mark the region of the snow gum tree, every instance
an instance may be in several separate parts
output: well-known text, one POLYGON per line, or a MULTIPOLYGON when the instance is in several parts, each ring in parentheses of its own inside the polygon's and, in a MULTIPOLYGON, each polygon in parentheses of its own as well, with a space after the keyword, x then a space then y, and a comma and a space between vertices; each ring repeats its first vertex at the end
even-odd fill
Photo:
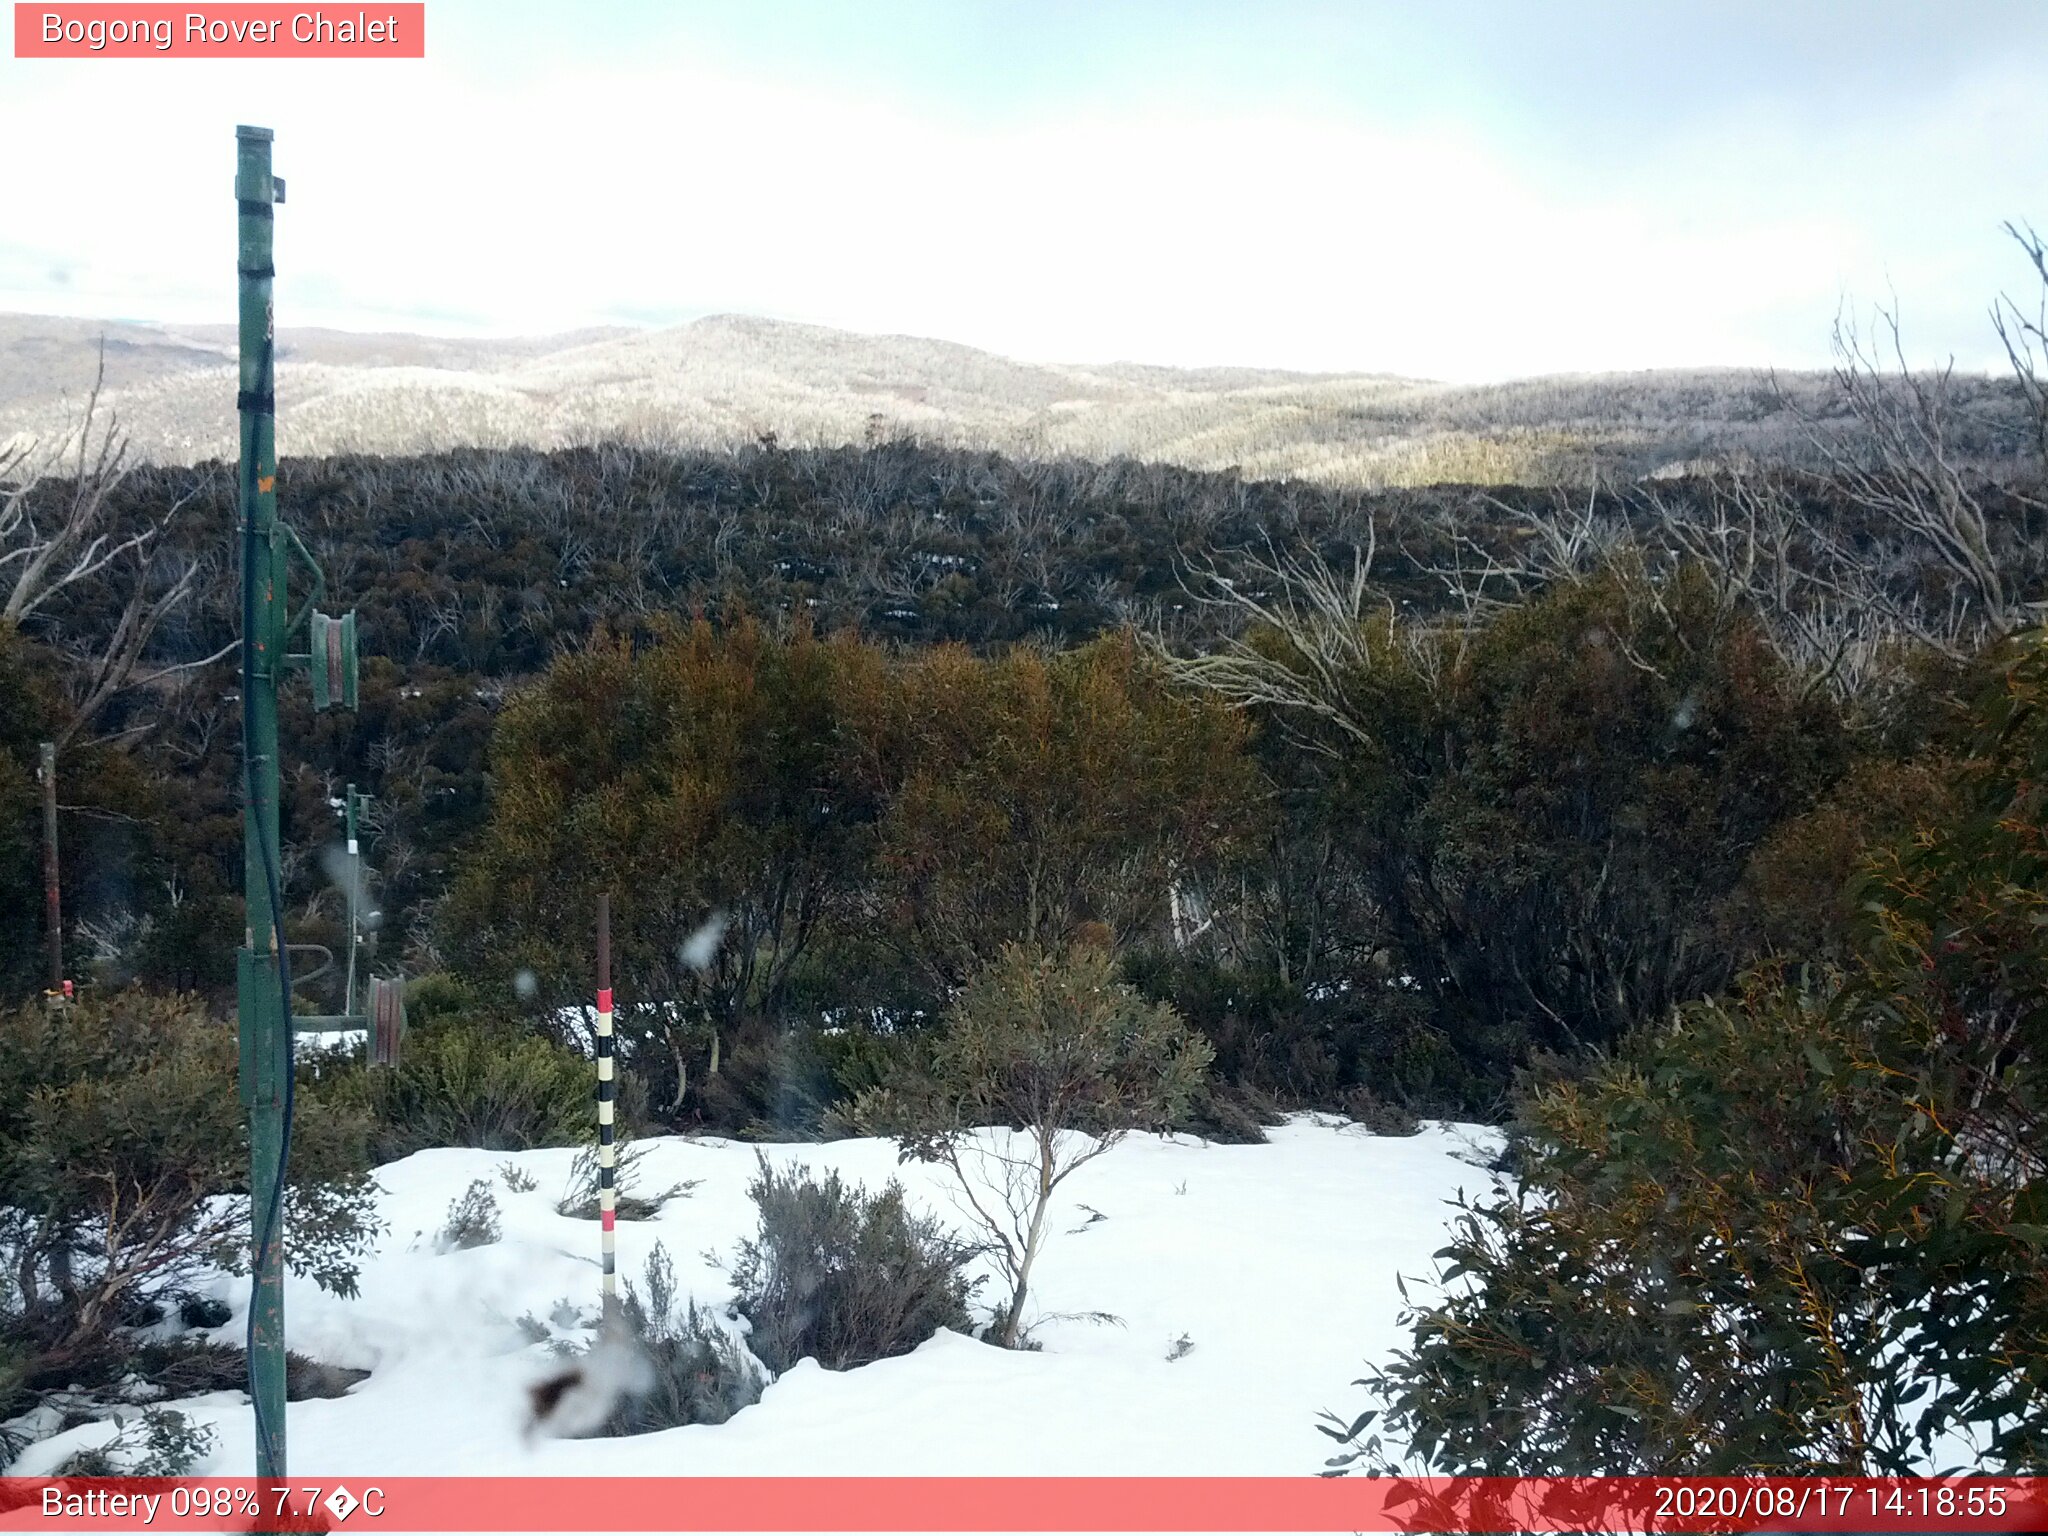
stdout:
POLYGON ((1010 1295, 996 1321, 995 1336, 1004 1347, 1018 1346, 1033 1268, 1043 1251, 1053 1195, 1076 1170, 1107 1151, 1133 1127, 1163 1127, 1183 1116, 1212 1059, 1212 1049, 1166 1004, 1148 1001, 1118 979, 1107 947, 1080 943, 1060 952, 1010 945, 956 997, 924 1069, 862 1096, 851 1117, 862 1130, 896 1137, 904 1157, 938 1165, 948 1172, 961 1205, 984 1234, 1010 1295))

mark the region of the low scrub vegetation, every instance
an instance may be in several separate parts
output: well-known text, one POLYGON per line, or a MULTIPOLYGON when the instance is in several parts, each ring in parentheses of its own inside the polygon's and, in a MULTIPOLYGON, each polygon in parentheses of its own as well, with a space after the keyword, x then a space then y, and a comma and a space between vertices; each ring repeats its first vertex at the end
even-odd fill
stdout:
MULTIPOLYGON (((197 999, 132 990, 55 1008, 39 1000, 0 1013, 0 1274, 0 1421, 10 1420, 47 1392, 65 1391, 86 1415, 157 1393, 189 1377, 188 1359, 140 1344, 134 1326, 179 1317, 190 1325, 213 1326, 224 1320, 190 1285, 218 1266, 241 1272, 248 1259, 248 1136, 242 1106, 232 1090, 238 1057, 234 1029, 197 999)), ((353 1293, 358 1259, 377 1233, 365 1121, 308 1093, 300 1095, 286 1206, 284 1259, 290 1268, 341 1294, 353 1293)), ((149 1420, 152 1447, 169 1421, 149 1420)))
POLYGON ((490 1245, 502 1237, 501 1214, 488 1180, 473 1180, 466 1192, 450 1204, 446 1221, 438 1236, 438 1245, 445 1250, 458 1250, 490 1245))
POLYGON ((555 1040, 493 1020, 475 1006, 439 1002, 452 988, 431 978, 414 986, 426 1007, 415 1007, 398 1066, 389 1069, 357 1065, 322 1079, 320 1095, 369 1118, 372 1146, 378 1161, 391 1161, 427 1147, 458 1146, 513 1152, 572 1143, 585 1136, 593 1119, 594 1070, 586 1058, 555 1040))
POLYGON ((607 1435, 634 1435, 691 1424, 720 1424, 759 1400, 767 1376, 728 1326, 677 1296, 672 1261, 658 1242, 645 1267, 644 1291, 628 1282, 622 1312, 622 1338, 633 1353, 634 1363, 624 1369, 623 1390, 600 1430, 607 1435))
POLYGON ((171 1478, 190 1476, 197 1463, 213 1450, 217 1437, 211 1429, 194 1425, 187 1415, 174 1410, 146 1408, 123 1420, 115 1434, 92 1448, 73 1454, 55 1469, 54 1476, 103 1478, 122 1477, 171 1478))
MULTIPOLYGON (((683 1181, 654 1192, 642 1191, 640 1166, 649 1148, 621 1138, 614 1143, 613 1190, 615 1215, 622 1220, 645 1220, 655 1215, 670 1200, 688 1195, 696 1181, 683 1181)), ((566 1190, 555 1206, 559 1214, 581 1220, 597 1220, 601 1214, 601 1165, 598 1144, 586 1141, 573 1161, 566 1190)))
POLYGON ((741 1245, 731 1270, 737 1309, 750 1323, 749 1348, 778 1375, 803 1358, 815 1359, 828 1370, 842 1370, 909 1352, 943 1329, 970 1332, 969 1300, 977 1285, 962 1273, 980 1249, 957 1238, 943 1222, 909 1211, 900 1185, 893 1181, 877 1194, 843 1182, 836 1171, 816 1180, 800 1167, 777 1172, 763 1156, 749 1193, 759 1210, 759 1234, 741 1245))

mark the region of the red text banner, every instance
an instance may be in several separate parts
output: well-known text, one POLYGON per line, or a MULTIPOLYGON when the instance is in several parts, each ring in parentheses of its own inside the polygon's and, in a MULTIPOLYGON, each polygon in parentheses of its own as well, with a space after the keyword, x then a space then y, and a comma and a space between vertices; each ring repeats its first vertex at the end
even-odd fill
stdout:
POLYGON ((0 1479, 0 1531, 731 1532, 1391 1532, 1395 1531, 2004 1532, 2048 1530, 2048 1479, 1658 1478, 1521 1479, 1279 1478, 543 1478, 304 1477, 285 1482, 250 1479, 0 1479))
POLYGON ((424 58, 426 9, 424 3, 329 6, 254 4, 173 5, 162 4, 14 4, 14 51, 17 58, 424 58))

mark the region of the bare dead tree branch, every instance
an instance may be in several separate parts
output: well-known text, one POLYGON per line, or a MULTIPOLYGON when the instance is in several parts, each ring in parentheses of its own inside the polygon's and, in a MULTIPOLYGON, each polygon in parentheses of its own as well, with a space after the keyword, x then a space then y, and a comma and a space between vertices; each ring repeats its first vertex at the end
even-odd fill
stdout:
POLYGON ((161 589, 154 581, 163 533, 199 492, 196 484, 152 521, 125 535, 109 525, 112 497, 129 476, 128 443, 114 414, 99 419, 105 372, 105 342, 79 426, 48 454, 32 440, 0 451, 0 570, 10 577, 0 619, 19 628, 66 588, 104 574, 128 589, 118 619, 106 640, 86 652, 72 652, 80 669, 72 687, 74 709, 58 740, 66 746, 94 724, 122 691, 207 665, 233 651, 232 645, 205 658, 141 672, 148 645, 165 619, 197 590, 200 571, 189 564, 161 589), (37 519, 40 495, 58 467, 69 467, 69 487, 52 516, 37 519))
POLYGON ((2032 226, 2009 222, 2003 227, 2019 246, 2036 274, 2039 284, 2030 311, 2008 295, 2001 295, 1992 307, 1991 316, 2028 410, 2039 464, 2048 467, 2048 248, 2032 226))
MULTIPOLYGON (((1994 486, 1957 450, 1952 362, 1935 371, 1915 372, 1908 363, 1895 304, 1878 309, 1874 335, 1867 337, 1851 318, 1838 317, 1834 332, 1836 393, 1859 430, 1850 438, 1824 429, 1813 414, 1785 399, 1833 486, 1846 500, 1896 536, 1903 554, 1963 593, 1960 624, 1950 642, 1966 649, 2006 635, 2035 621, 2019 590, 2026 571, 2014 568, 2028 537, 2013 523, 1994 486)), ((2024 347, 2015 362, 2023 395, 2027 389, 2024 347)))
MULTIPOLYGON (((1153 644, 1172 674, 1241 707, 1271 706, 1283 722, 1293 718, 1318 721, 1361 744, 1371 745, 1370 713, 1352 700, 1352 689, 1371 668, 1378 646, 1393 644, 1392 605, 1382 618, 1368 581, 1377 550, 1377 531, 1368 527, 1365 545, 1355 546, 1349 571, 1333 567, 1315 552, 1281 553, 1267 538, 1265 554, 1241 557, 1238 576, 1227 576, 1208 556, 1189 560, 1178 573, 1181 587, 1194 604, 1233 611, 1242 622, 1240 632, 1205 654, 1175 655, 1155 636, 1153 644)), ((1335 756, 1337 748, 1318 732, 1298 732, 1298 743, 1308 750, 1335 756)))
POLYGON ((47 453, 34 441, 19 445, 0 466, 8 483, 0 486, 0 570, 12 573, 0 618, 17 626, 58 591, 90 577, 155 539, 162 524, 150 525, 121 539, 104 527, 110 498, 129 472, 126 441, 113 415, 95 432, 104 378, 104 343, 99 366, 79 427, 47 453), (37 522, 36 493, 57 466, 68 460, 71 473, 70 493, 52 521, 37 522))

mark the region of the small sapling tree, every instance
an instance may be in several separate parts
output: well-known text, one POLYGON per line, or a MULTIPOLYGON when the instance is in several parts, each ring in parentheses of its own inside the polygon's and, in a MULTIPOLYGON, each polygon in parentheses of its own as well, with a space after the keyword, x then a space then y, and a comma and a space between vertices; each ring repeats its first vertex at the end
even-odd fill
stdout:
POLYGON ((1032 1271, 1043 1249, 1053 1194, 1078 1168, 1110 1149, 1133 1127, 1161 1127, 1183 1115, 1211 1060, 1213 1050, 1166 1004, 1150 1002, 1117 980, 1110 951, 1092 943, 1053 953, 1012 946, 961 990, 926 1067, 862 1096, 852 1117, 863 1130, 895 1137, 905 1156, 947 1169, 964 1208, 990 1240, 990 1251, 1010 1291, 993 1334, 1004 1347, 1017 1347, 1032 1271))

